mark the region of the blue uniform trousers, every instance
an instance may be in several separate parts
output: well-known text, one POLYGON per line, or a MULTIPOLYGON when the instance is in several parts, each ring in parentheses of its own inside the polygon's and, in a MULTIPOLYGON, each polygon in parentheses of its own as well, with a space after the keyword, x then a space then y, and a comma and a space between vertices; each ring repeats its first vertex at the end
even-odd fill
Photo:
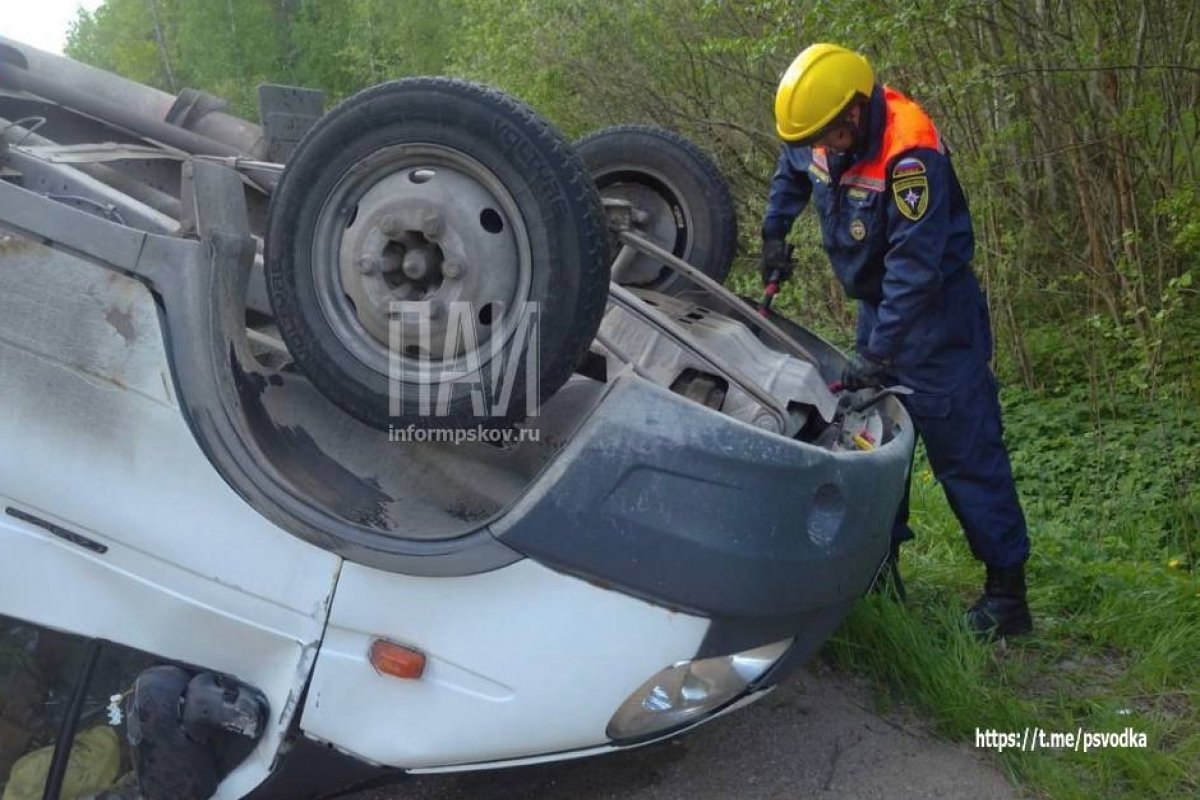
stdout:
MULTIPOLYGON (((1006 449, 1002 440, 1002 427, 996 380, 986 362, 981 360, 977 368, 950 393, 938 395, 919 393, 902 399, 925 446, 934 474, 942 486, 951 507, 963 528, 974 556, 992 567, 1008 567, 1024 564, 1030 548, 1025 519, 1018 498, 1006 449)), ((893 528, 893 542, 898 543, 914 537, 909 525, 909 492, 907 488, 893 528)))

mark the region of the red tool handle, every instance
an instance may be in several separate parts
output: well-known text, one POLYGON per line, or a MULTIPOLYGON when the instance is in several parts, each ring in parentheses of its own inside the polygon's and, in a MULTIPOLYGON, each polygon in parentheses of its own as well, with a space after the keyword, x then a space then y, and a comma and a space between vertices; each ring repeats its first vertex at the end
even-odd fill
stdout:
MULTIPOLYGON (((777 269, 768 273, 764 294, 758 309, 760 315, 767 318, 774 298, 779 292, 781 284, 785 277, 785 273, 777 269)), ((794 246, 789 244, 786 248, 785 257, 788 264, 792 265, 794 246)))
POLYGON ((769 310, 774 298, 778 293, 780 288, 779 281, 772 274, 772 279, 767 284, 764 291, 764 295, 758 309, 760 316, 767 317, 769 314, 769 310))

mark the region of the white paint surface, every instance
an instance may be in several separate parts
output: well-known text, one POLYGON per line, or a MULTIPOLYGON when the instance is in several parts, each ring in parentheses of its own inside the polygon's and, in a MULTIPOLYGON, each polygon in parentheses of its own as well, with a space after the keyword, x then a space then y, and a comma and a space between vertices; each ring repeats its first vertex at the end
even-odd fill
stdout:
POLYGON ((307 678, 341 560, 284 532, 253 510, 217 474, 193 438, 175 400, 154 303, 146 289, 132 280, 39 247, 9 246, 0 263, 0 613, 75 634, 102 638, 160 656, 231 674, 265 692, 271 707, 271 725, 255 753, 226 780, 219 797, 238 797, 265 777, 290 717, 283 714, 307 678), (108 549, 102 555, 3 512, 8 506, 92 539, 108 549))
POLYGON ((667 610, 553 571, 528 559, 487 574, 461 578, 411 578, 399 582, 386 573, 356 565, 344 567, 301 722, 303 731, 373 762, 406 768, 425 768, 503 760, 606 745, 605 727, 620 704, 647 679, 667 665, 693 657, 708 627, 708 620, 667 610), (368 647, 377 636, 415 647, 427 655, 426 673, 420 680, 401 680, 376 673, 367 660, 368 647))

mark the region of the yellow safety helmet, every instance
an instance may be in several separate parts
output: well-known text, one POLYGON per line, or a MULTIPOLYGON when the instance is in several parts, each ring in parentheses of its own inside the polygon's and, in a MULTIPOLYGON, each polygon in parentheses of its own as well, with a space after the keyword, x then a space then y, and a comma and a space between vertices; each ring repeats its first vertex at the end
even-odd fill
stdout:
POLYGON ((777 131, 780 138, 788 142, 800 142, 813 139, 835 120, 857 95, 870 96, 874 85, 874 73, 868 61, 859 54, 834 44, 820 43, 809 46, 798 55, 785 72, 778 87, 774 107, 777 131))

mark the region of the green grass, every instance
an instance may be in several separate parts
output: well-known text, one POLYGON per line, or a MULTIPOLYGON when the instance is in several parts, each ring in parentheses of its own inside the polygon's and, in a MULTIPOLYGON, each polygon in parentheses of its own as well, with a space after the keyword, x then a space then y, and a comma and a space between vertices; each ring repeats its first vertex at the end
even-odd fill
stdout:
POLYGON ((983 568, 971 558, 957 522, 923 459, 914 468, 912 521, 918 538, 905 547, 901 566, 910 595, 907 607, 875 595, 864 600, 823 654, 836 665, 875 678, 881 703, 904 702, 923 710, 947 739, 973 744, 976 727, 1018 731, 1033 725, 1048 731, 1120 731, 1128 727, 1147 733, 1148 748, 1056 752, 1007 750, 995 757, 1016 783, 1031 794, 1056 798, 1185 798, 1200 795, 1200 582, 1196 575, 1200 418, 1186 402, 1148 404, 1129 397, 1098 414, 1078 391, 1067 390, 1061 395, 1005 392, 1006 424, 1015 470, 1029 520, 1034 550, 1028 568, 1036 634, 1001 645, 976 642, 962 625, 961 613, 980 591, 983 568))
MULTIPOLYGON (((1105 749, 1088 752, 1007 750, 994 756, 1016 785, 1031 796, 1070 800, 1200 797, 1200 489, 1200 374, 1193 347, 1200 338, 1200 299, 1193 293, 1164 328, 1163 368, 1149 387, 1138 351, 1082 323, 1043 322, 1022 332, 1024 348, 1040 384, 1037 391, 1009 387, 1002 394, 1007 440, 1034 547, 1027 570, 1036 633, 1004 644, 979 643, 965 629, 961 615, 982 589, 983 567, 972 559, 959 526, 920 452, 914 470, 911 522, 918 538, 904 547, 901 567, 910 596, 906 607, 874 594, 863 601, 822 653, 827 662, 874 679, 880 704, 904 703, 920 710, 946 739, 972 746, 979 729, 1117 732, 1129 727, 1147 735, 1147 749, 1105 749)), ((852 346, 852 324, 824 270, 802 266, 776 301, 776 307, 843 347, 852 346)), ((744 264, 729 281, 738 291, 755 296, 762 291, 753 264, 744 264)), ((998 373, 1013 387, 1015 371, 1001 347, 998 373)))

